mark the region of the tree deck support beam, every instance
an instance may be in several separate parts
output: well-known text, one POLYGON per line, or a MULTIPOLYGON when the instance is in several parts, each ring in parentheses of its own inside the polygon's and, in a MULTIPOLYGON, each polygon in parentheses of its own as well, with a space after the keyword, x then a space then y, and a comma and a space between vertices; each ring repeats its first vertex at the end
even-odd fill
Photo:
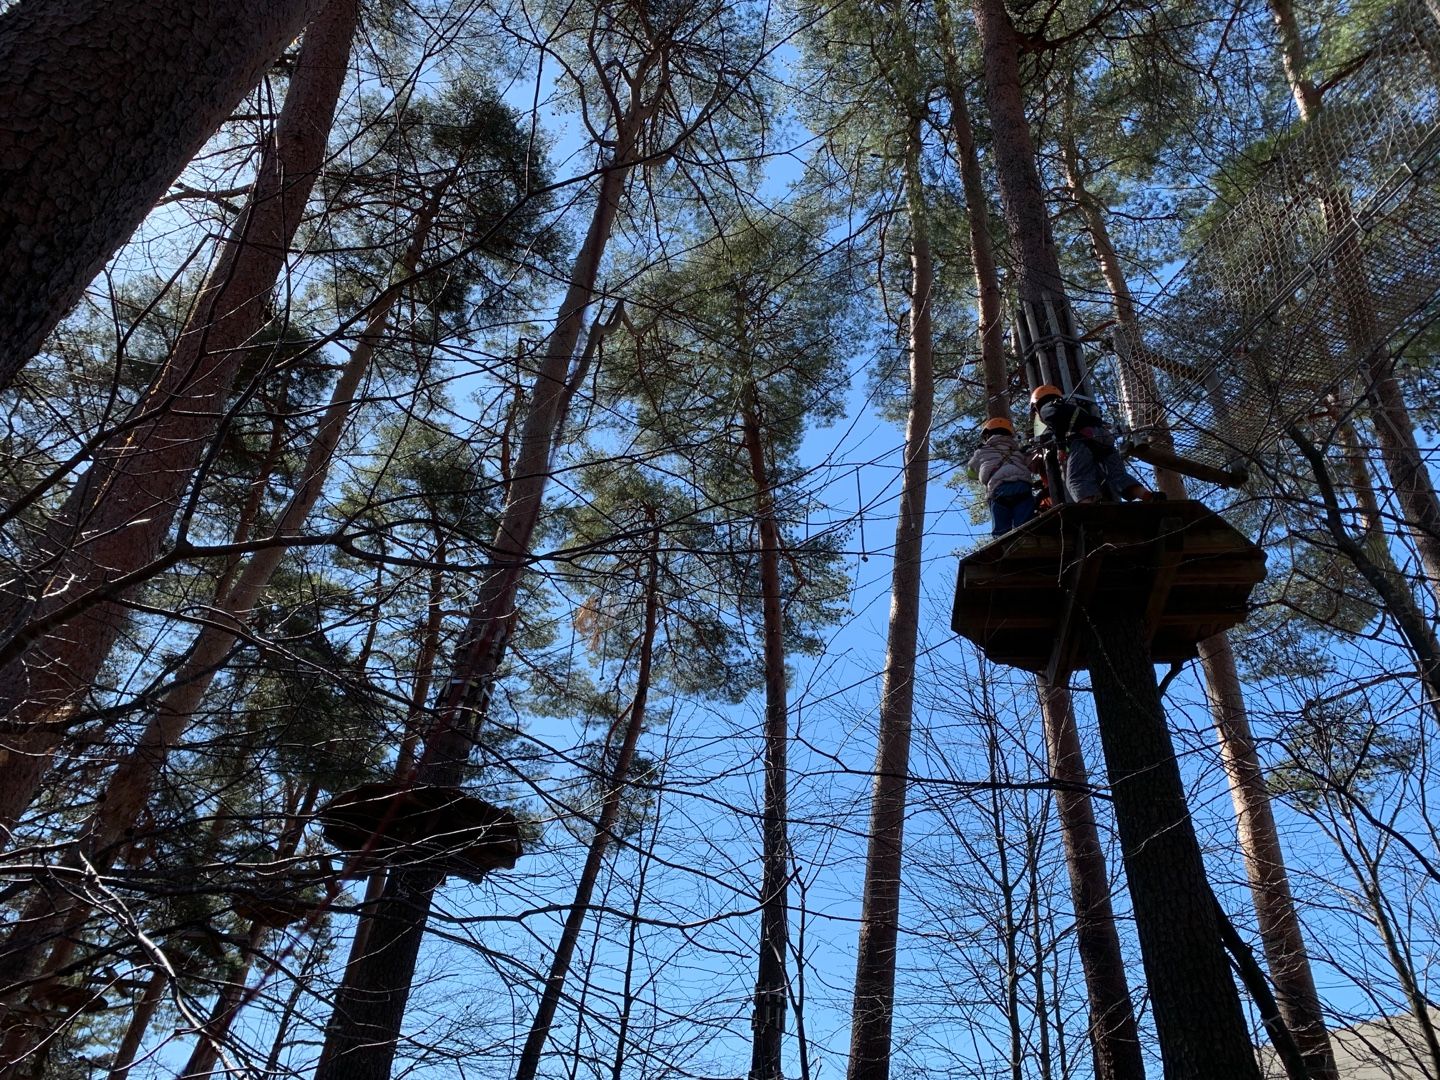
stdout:
POLYGON ((1222 468, 1181 456, 1148 441, 1127 441, 1123 448, 1129 456, 1155 467, 1172 471, 1206 483, 1211 483, 1232 489, 1242 487, 1249 479, 1248 471, 1240 467, 1222 468))
POLYGON ((1098 583, 1106 552, 1103 543, 1103 533, 1099 528, 1082 526, 1079 532, 1079 556, 1067 572, 1064 604, 1056 631, 1051 654, 1044 673, 1047 684, 1065 686, 1074 667, 1081 641, 1077 616, 1091 601, 1098 583))

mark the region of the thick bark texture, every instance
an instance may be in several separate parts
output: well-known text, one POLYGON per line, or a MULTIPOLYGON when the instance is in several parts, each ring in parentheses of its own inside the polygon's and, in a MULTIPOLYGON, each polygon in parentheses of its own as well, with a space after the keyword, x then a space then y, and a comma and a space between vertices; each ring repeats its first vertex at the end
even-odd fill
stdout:
POLYGON ((267 145, 249 203, 231 231, 173 355, 134 413, 139 422, 105 444, 55 520, 16 595, 3 598, 4 647, 10 659, 0 671, 0 781, 0 831, 12 826, 33 796, 68 719, 90 689, 126 621, 126 584, 158 557, 201 457, 223 423, 227 394, 252 338, 267 320, 270 297, 323 159, 357 18, 358 0, 331 0, 308 31, 272 141, 267 145), (76 599, 105 599, 68 618, 76 599))
POLYGON ((748 387, 743 419, 744 443, 756 492, 756 521, 760 536, 760 548, 765 696, 764 755, 765 772, 762 841, 761 925, 754 1001, 751 1080, 781 1080, 787 994, 789 844, 787 831, 788 743, 788 718, 782 597, 781 542, 754 387, 748 387))
MULTIPOLYGON (((514 602, 550 476, 551 458, 574 389, 569 377, 585 313, 593 299, 600 265, 611 233, 638 138, 654 107, 633 102, 621 122, 611 164, 602 174, 596 206, 553 329, 546 342, 527 397, 530 402, 508 488, 507 497, 478 596, 454 658, 451 678, 439 693, 434 723, 426 734, 412 777, 422 783, 454 785, 460 778, 473 746, 478 723, 484 718, 515 615, 514 602)), ((363 915, 355 933, 366 936, 364 954, 347 968, 326 1033, 315 1080, 388 1080, 431 899, 444 876, 431 868, 397 867, 390 872, 373 911, 363 915)))
POLYGON ((570 908, 548 972, 546 982, 515 1073, 515 1080, 534 1080, 554 1017, 563 993, 573 955, 590 908, 591 899, 623 802, 638 739, 644 726, 659 613, 658 569, 659 565, 659 533, 655 533, 647 585, 644 627, 636 676, 636 688, 628 713, 615 725, 620 732, 620 743, 596 825, 570 908))
MULTIPOLYGON (((1017 335, 1022 343, 1024 372, 1031 388, 1051 383, 1069 392, 1088 396, 1087 376, 1052 229, 1026 109, 1020 64, 1023 43, 1003 0, 971 0, 983 54, 985 95, 992 128, 992 146, 1003 209, 1013 250, 1016 292, 1019 303, 1017 335)), ((1063 500, 1066 494, 1053 455, 1049 455, 1046 470, 1053 497, 1063 500)))
POLYGON ((885 1080, 889 1075, 905 817, 922 568, 922 551, 934 394, 932 309, 933 269, 925 201, 918 166, 921 131, 919 118, 912 120, 906 162, 907 197, 911 230, 910 391, 885 664, 881 689, 877 747, 853 1008, 848 1080, 885 1080))
POLYGON ((1200 850, 1185 801, 1183 785, 1142 630, 1143 606, 1110 596, 1086 612, 1091 643, 1091 676, 1117 825, 1119 829, 1136 924, 1167 1080, 1260 1080, 1239 995, 1230 974, 1200 850))
POLYGON ((1042 308, 1047 298, 1054 302, 1067 296, 1049 218, 1044 191, 1036 165, 1036 150, 1025 109, 1019 62, 1021 41, 1002 0, 974 0, 974 14, 982 45, 986 99, 991 120, 993 145, 1003 210, 1018 259, 1016 284, 1019 299, 1042 308))
POLYGON ((315 1080, 389 1080, 418 956, 434 892, 443 881, 443 872, 427 867, 397 869, 389 874, 380 902, 362 917, 366 935, 366 950, 348 966, 326 1029, 325 1043, 315 1074, 315 1080))
MULTIPOLYGON (((974 0, 974 15, 984 54, 986 99, 994 131, 993 145, 1004 213, 1018 251, 1017 284, 1020 299, 1041 311, 1051 304, 1064 324, 1068 302, 1036 162, 1036 152, 1025 111, 1020 69, 1020 39, 1002 0, 974 0)), ((1135 1020, 1109 896, 1109 881, 1090 801, 1077 786, 1056 794, 1077 918, 1077 944, 1084 967, 1090 1004, 1090 1029, 1097 1077, 1138 1078, 1144 1075, 1135 1020)), ((1051 770, 1080 786, 1087 781, 1067 692, 1040 684, 1051 770)), ((1079 384, 1081 371, 1068 371, 1070 385, 1079 384)))
POLYGON ((110 0, 61 0, 57 2, 17 4, 0 16, 0 191, 0 297, 0 388, 5 388, 174 179, 321 6, 322 0, 239 0, 198 4, 190 0, 150 0, 144 3, 115 3, 110 0))
POLYGON ((1068 689, 1051 685, 1041 676, 1037 676, 1050 772, 1058 784, 1055 797, 1076 920, 1076 947, 1085 977, 1089 1006, 1089 1027, 1096 1080, 1144 1080, 1145 1073, 1135 1016, 1111 899, 1109 873, 1088 787, 1089 781, 1068 689))
MULTIPOLYGON (((1312 1080, 1336 1080, 1336 1067, 1298 915, 1296 911, 1266 782, 1255 744, 1229 638, 1223 633, 1199 643, 1208 700, 1236 813, 1238 837, 1267 962, 1274 985, 1279 1014, 1304 1059, 1312 1080)), ((1063 148, 1068 187, 1087 225, 1098 263, 1113 300, 1120 331, 1137 344, 1141 341, 1135 304, 1109 232, 1103 205, 1085 187, 1076 144, 1068 138, 1063 148)), ((1170 446, 1169 428, 1158 408, 1159 390, 1153 369, 1124 355, 1117 366, 1128 420, 1132 427, 1149 427, 1155 440, 1170 446)), ((1157 487, 1173 500, 1188 497, 1184 478, 1171 470, 1156 469, 1157 487)))
POLYGON ((989 202, 966 100, 966 87, 955 47, 947 0, 935 0, 940 29, 946 93, 951 107, 950 130, 966 202, 968 232, 977 293, 977 329, 986 394, 987 416, 1011 419, 1005 349, 1002 299, 990 230, 989 202))

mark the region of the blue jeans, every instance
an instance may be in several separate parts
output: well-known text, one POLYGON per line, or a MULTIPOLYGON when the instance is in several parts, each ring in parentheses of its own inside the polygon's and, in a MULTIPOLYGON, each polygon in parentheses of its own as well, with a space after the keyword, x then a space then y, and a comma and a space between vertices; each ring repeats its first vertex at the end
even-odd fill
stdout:
POLYGON ((998 537, 1025 523, 1033 516, 1036 506, 1036 501, 1030 483, 1022 481, 1013 481, 998 486, 990 500, 993 524, 992 535, 998 537))

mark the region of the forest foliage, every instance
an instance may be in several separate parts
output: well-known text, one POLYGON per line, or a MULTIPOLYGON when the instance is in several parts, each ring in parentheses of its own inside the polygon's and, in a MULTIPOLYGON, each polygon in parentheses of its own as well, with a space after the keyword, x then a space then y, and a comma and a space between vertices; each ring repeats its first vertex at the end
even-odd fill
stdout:
MULTIPOLYGON (((402 896, 419 948, 404 971, 393 1075, 599 1078, 769 1076, 756 1034, 781 1015, 784 1075, 819 1079, 847 1069, 882 686, 912 690, 889 1075, 954 1079, 1099 1077, 1061 797, 1035 681, 989 661, 949 629, 956 557, 990 540, 984 490, 963 472, 995 389, 981 357, 977 231, 992 245, 1008 328, 1025 250, 996 173, 1007 131, 990 116, 976 12, 955 1, 329 0, 206 142, 5 390, 0 465, 0 1068, 17 1077, 326 1076, 339 1049, 367 937, 402 896), (443 841, 385 852, 336 848, 325 807, 365 784, 404 789, 418 779, 499 808, 523 852, 512 865, 462 877, 443 841), (887 671, 904 605, 890 596, 923 313, 935 381, 920 559, 913 669, 887 671), (324 56, 317 26, 349 3, 355 23, 324 56), (767 1000, 764 950, 778 939, 783 1001, 767 1000), (343 69, 329 109, 309 66, 343 69), (318 140, 316 166, 293 167, 299 130, 318 140), (972 152, 985 186, 977 203, 961 175, 972 152)), ((1389 1026, 1406 1076, 1440 1076, 1434 1009, 1440 908, 1430 748, 1440 710, 1440 514, 1432 479, 1436 335, 1432 302, 1272 439, 1242 488, 1190 487, 1266 550, 1269 574, 1231 640, 1258 773, 1274 818, 1327 1027, 1389 1026)), ((1426 5, 1285 0, 1011 0, 1023 99, 1046 218, 1100 408, 1121 426, 1136 391, 1119 369, 1113 324, 1137 318, 1322 105, 1368 84, 1383 35, 1440 39, 1426 5)), ((1220 909, 1262 959, 1266 942, 1233 760, 1212 729, 1205 667, 1158 671, 1189 807, 1220 909)), ((1146 1069, 1162 1069, 1085 673, 1072 695, 1146 1069)), ((1029 389, 1006 330, 1004 385, 1021 428, 1029 389)), ((1167 415, 1221 424, 1199 385, 1167 415)), ((1255 1045, 1270 1046, 1263 1005, 1242 994, 1255 1045)), ((1319 176, 1318 201, 1353 182, 1319 176)), ((0 33, 27 5, 0 5, 0 33)))

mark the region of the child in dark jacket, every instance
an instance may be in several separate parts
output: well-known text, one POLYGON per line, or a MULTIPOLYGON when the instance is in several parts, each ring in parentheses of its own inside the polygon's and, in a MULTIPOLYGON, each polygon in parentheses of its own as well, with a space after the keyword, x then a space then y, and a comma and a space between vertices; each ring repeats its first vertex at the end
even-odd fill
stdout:
POLYGON ((1103 487, 1108 485, 1113 498, 1143 501, 1152 501, 1156 495, 1126 470, 1123 458, 1116 448, 1113 434, 1098 414, 1084 404, 1067 400, 1059 388, 1051 385, 1042 385, 1031 393, 1031 407, 1066 452, 1065 486, 1071 502, 1092 503, 1100 500, 1103 487))
POLYGON ((984 484, 992 516, 992 535, 998 537, 1025 523, 1033 516, 1036 504, 1032 486, 1032 472, 1027 454, 1021 449, 1010 420, 1003 418, 989 418, 981 426, 981 445, 969 459, 967 473, 984 484))

